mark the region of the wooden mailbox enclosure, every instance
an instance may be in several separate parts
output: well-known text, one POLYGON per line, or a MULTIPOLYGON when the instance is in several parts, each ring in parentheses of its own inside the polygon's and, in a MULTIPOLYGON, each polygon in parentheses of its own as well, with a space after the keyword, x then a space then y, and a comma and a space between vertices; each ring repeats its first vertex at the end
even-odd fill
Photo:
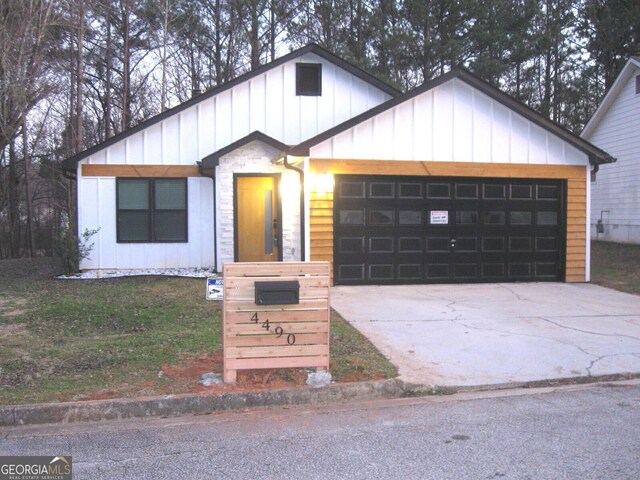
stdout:
POLYGON ((261 262, 257 263, 228 263, 223 266, 224 287, 223 322, 224 382, 235 383, 237 370, 248 369, 315 367, 329 369, 329 326, 330 310, 329 301, 330 279, 330 262, 261 262), (297 281, 299 285, 299 304, 275 305, 256 305, 255 300, 255 281, 262 282, 297 281))

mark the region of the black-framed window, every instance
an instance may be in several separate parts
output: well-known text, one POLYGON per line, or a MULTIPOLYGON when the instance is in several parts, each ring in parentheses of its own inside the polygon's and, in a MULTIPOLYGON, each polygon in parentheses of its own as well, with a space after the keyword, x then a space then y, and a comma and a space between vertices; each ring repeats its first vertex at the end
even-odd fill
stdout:
POLYGON ((322 64, 316 63, 296 63, 296 95, 315 96, 320 96, 322 93, 322 64))
POLYGON ((161 178, 117 178, 117 243, 183 243, 188 241, 187 228, 187 179, 161 178))

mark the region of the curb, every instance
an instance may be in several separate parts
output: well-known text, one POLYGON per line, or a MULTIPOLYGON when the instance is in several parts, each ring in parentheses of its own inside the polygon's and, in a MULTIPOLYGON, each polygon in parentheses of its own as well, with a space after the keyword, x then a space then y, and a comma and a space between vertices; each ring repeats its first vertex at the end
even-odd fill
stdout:
POLYGON ((321 388, 307 387, 254 392, 192 395, 188 394, 121 399, 26 405, 0 407, 0 427, 42 424, 113 420, 149 417, 164 417, 184 415, 202 415, 218 411, 239 410, 249 408, 342 402, 354 399, 365 400, 398 398, 406 395, 403 382, 397 379, 341 384, 331 384, 321 388))
POLYGON ((640 379, 640 372, 635 373, 607 374, 592 376, 585 376, 558 378, 530 381, 518 381, 493 384, 465 385, 455 385, 449 386, 417 384, 396 379, 402 383, 405 397, 415 397, 433 395, 450 395, 458 393, 475 392, 487 392, 514 389, 526 389, 554 387, 573 385, 584 385, 588 384, 624 381, 640 379))
POLYGON ((360 400, 372 400, 417 397, 433 395, 452 395, 457 393, 491 391, 524 388, 535 388, 615 382, 626 380, 640 379, 640 373, 628 373, 532 381, 470 386, 445 386, 408 383, 398 378, 385 380, 327 385, 323 387, 307 387, 239 393, 207 394, 187 394, 150 397, 10 406, 0 408, 0 427, 8 427, 28 425, 117 420, 151 417, 169 417, 185 415, 206 415, 214 412, 294 405, 313 405, 360 400))

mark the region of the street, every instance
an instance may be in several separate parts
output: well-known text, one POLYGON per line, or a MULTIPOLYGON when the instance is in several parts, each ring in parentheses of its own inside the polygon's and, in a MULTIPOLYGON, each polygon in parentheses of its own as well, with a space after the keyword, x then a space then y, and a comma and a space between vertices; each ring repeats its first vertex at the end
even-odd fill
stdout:
POLYGON ((533 479, 640 479, 640 381, 539 389, 510 390, 324 406, 307 406, 211 414, 204 416, 4 429, 0 435, 0 455, 73 455, 74 479, 125 479, 310 478, 533 479))

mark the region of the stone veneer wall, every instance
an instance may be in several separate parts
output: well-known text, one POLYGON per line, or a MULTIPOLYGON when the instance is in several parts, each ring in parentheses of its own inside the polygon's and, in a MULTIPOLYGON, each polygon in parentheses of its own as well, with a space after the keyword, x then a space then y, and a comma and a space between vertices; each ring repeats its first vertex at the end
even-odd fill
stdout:
POLYGON ((283 253, 283 261, 300 261, 300 246, 299 174, 282 166, 272 162, 281 155, 276 150, 259 141, 253 141, 222 157, 216 169, 216 196, 217 264, 217 269, 221 272, 224 262, 234 262, 234 196, 233 177, 234 173, 250 174, 273 173, 281 173, 282 188, 280 190, 280 200, 282 207, 281 229, 283 253))

